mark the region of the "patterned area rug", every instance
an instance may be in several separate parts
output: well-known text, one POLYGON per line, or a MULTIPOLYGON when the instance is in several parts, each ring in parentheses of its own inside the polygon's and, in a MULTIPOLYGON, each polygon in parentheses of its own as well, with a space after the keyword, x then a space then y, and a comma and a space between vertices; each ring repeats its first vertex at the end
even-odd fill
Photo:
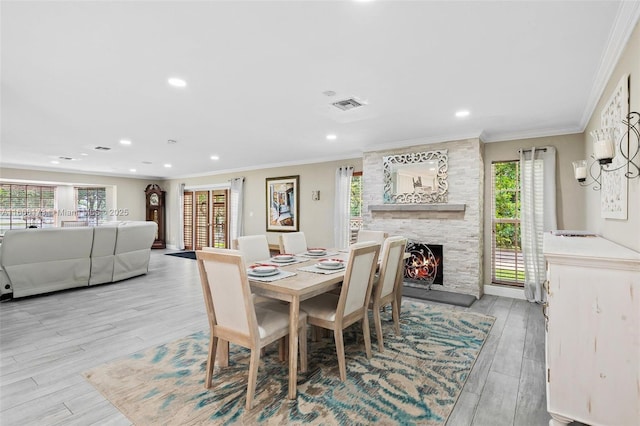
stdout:
POLYGON ((383 314, 383 323, 385 351, 380 353, 373 333, 373 358, 367 361, 360 326, 354 325, 344 333, 348 381, 340 382, 333 338, 325 338, 318 342, 309 342, 309 372, 298 375, 298 401, 287 401, 288 364, 278 362, 277 343, 268 347, 259 367, 254 408, 247 412, 244 407, 248 372, 249 351, 231 344, 230 363, 228 368, 214 370, 213 390, 203 388, 209 336, 207 331, 137 353, 123 359, 99 366, 85 373, 85 377, 115 406, 136 425, 253 424, 406 424, 443 425, 451 412, 494 321, 494 317, 404 301, 401 317, 401 337, 394 336, 390 312, 383 314))

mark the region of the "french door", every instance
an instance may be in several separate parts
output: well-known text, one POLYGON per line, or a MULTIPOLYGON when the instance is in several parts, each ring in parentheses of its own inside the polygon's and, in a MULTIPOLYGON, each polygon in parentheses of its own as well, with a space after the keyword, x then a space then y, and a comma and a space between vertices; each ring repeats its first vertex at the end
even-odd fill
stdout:
POLYGON ((183 215, 184 245, 186 250, 199 250, 206 247, 229 248, 229 241, 228 218, 229 217, 228 206, 229 190, 202 190, 200 191, 184 191, 183 215))

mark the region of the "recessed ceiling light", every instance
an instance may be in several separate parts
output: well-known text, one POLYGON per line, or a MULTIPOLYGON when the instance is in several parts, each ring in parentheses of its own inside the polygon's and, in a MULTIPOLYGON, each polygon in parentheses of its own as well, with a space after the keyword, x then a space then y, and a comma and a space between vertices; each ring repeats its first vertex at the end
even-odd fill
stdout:
POLYGON ((49 162, 52 164, 59 164, 60 162, 56 160, 53 160, 49 162))
POLYGON ((177 144, 177 141, 172 139, 170 139, 166 142, 169 144, 177 144))
POLYGON ((187 84, 185 80, 179 78, 173 77, 174 78, 169 78, 168 81, 169 84, 175 87, 186 87, 187 84))
POLYGON ((219 160, 219 156, 215 155, 213 155, 209 158, 212 160, 219 160))
POLYGON ((154 164, 150 161, 142 161, 142 164, 145 164, 147 165, 154 164))
POLYGON ((455 116, 459 118, 466 117, 470 115, 470 112, 467 110, 460 110, 455 113, 455 116))
POLYGON ((131 145, 132 142, 130 140, 126 139, 121 139, 120 142, 120 144, 125 145, 131 145))
POLYGON ((82 156, 87 156, 90 154, 84 153, 79 154, 82 156))
POLYGON ((329 97, 337 95, 336 94, 336 92, 331 90, 329 90, 322 92, 324 95, 329 97))
POLYGON ((134 168, 129 169, 130 172, 136 172, 136 169, 134 168))
POLYGON ((336 140, 337 138, 338 137, 334 134, 328 134, 326 137, 327 140, 336 140))
POLYGON ((166 168, 170 168, 173 166, 170 164, 164 164, 164 167, 166 168))

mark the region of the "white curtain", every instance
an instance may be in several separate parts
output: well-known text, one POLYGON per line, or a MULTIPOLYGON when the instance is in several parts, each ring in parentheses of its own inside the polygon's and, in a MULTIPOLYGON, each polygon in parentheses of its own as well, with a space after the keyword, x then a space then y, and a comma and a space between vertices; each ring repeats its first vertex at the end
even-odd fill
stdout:
POLYGON ((230 180, 230 215, 229 228, 230 230, 229 235, 230 241, 236 240, 238 237, 243 235, 243 210, 244 188, 244 177, 240 178, 235 178, 230 180))
POLYGON ((182 250, 185 248, 184 243, 184 197, 185 183, 178 183, 176 191, 177 193, 177 225, 176 223, 177 231, 177 239, 176 243, 177 249, 182 250))
POLYGON ((554 147, 534 148, 530 150, 520 150, 521 219, 521 240, 525 271, 525 297, 532 302, 543 302, 545 297, 542 289, 542 285, 546 278, 545 262, 542 250, 543 232, 557 229, 556 218, 556 201, 555 163, 556 151, 554 147))
POLYGON ((351 178, 353 175, 353 167, 340 167, 336 170, 335 189, 334 225, 334 244, 336 248, 344 248, 348 247, 350 239, 350 194, 351 178))

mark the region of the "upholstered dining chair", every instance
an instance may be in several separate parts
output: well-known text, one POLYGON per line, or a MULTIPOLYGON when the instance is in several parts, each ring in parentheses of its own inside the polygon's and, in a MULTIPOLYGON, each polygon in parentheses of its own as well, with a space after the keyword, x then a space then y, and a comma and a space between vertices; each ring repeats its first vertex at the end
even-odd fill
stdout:
POLYGON ((258 261, 263 261, 267 260, 271 257, 268 240, 265 235, 251 235, 249 236, 241 236, 236 239, 237 249, 242 253, 246 263, 252 263, 258 261))
POLYGON ((308 248, 305 236, 303 232, 294 232, 290 233, 285 233, 281 234, 279 238, 280 244, 280 252, 290 254, 298 254, 306 252, 308 248))
POLYGON ((380 352, 384 351, 382 328, 380 310, 391 303, 392 309, 392 316, 395 328, 396 335, 400 335, 399 316, 399 301, 397 297, 396 298, 401 275, 403 270, 403 257, 407 243, 407 239, 401 236, 394 236, 386 239, 384 244, 382 258, 379 269, 379 274, 374 280, 371 301, 368 307, 373 310, 373 315, 378 343, 380 352))
POLYGON ((340 377, 342 381, 346 380, 346 365, 343 336, 343 330, 361 319, 367 358, 371 358, 371 341, 367 311, 369 303, 373 279, 376 268, 380 247, 379 243, 363 242, 350 246, 350 254, 340 294, 325 293, 302 302, 301 311, 307 312, 307 320, 309 324, 326 329, 332 330, 334 334, 340 377))
MULTIPOLYGON (((289 334, 289 309, 287 305, 276 303, 255 305, 252 300, 245 264, 242 254, 238 250, 210 249, 206 251, 197 251, 196 253, 210 329, 210 341, 206 369, 205 388, 209 389, 213 386, 212 381, 218 341, 230 342, 251 349, 246 401, 246 409, 252 408, 256 384, 261 348, 289 334)), ((300 332, 300 368, 304 372, 307 368, 306 329, 306 315, 301 311, 298 325, 300 332)))
POLYGON ((355 242, 373 241, 382 245, 387 237, 388 237, 388 233, 383 231, 367 230, 359 230, 357 236, 357 241, 355 242))

